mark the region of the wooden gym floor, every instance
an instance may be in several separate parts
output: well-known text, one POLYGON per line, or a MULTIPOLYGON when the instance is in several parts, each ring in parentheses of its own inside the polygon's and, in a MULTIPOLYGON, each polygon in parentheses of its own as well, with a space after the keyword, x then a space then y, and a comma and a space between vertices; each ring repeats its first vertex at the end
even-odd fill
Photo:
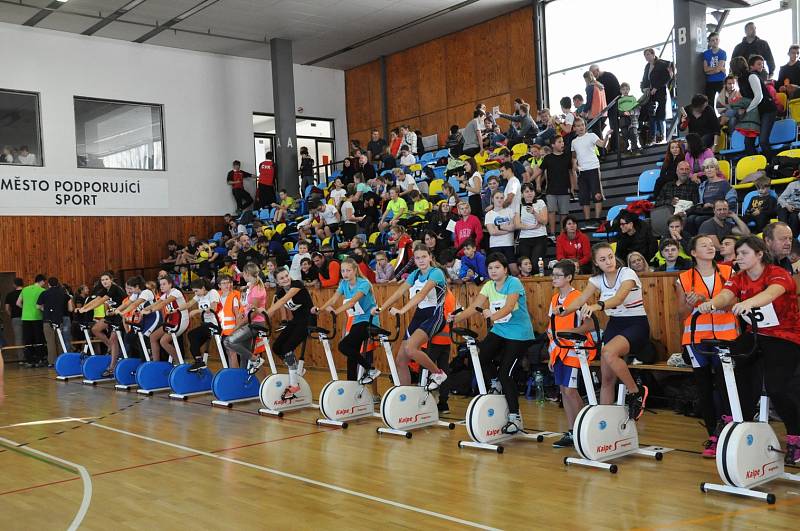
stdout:
MULTIPOLYGON (((0 409, 0 529, 66 529, 78 518, 82 529, 463 529, 796 529, 800 511, 800 487, 776 483, 777 505, 700 491, 701 481, 718 481, 713 460, 702 459, 698 453, 705 433, 696 420, 665 411, 646 413, 639 424, 641 442, 675 448, 660 463, 641 457, 623 458, 616 476, 602 470, 563 466, 563 458, 574 451, 552 449, 552 440, 508 443, 504 455, 476 450, 458 450, 456 441, 467 438, 462 425, 453 432, 435 427, 415 432, 411 440, 374 433, 379 420, 361 420, 345 430, 316 427, 316 410, 289 413, 282 419, 257 416, 258 402, 241 404, 233 410, 212 408, 207 397, 194 397, 187 403, 115 391, 109 383, 92 388, 75 381, 66 384, 53 380, 53 372, 6 366, 6 402, 0 409), (82 477, 74 469, 75 464, 84 469, 82 477), (13 446, 22 443, 27 452, 13 446)), ((522 412, 527 428, 560 431, 566 427, 563 412, 554 404, 539 405, 522 399, 522 412)), ((317 392, 325 382, 328 371, 308 370, 311 387, 317 392)), ((454 421, 464 414, 467 400, 455 396, 450 401, 454 421)), ((389 381, 381 377, 381 392, 389 381)))

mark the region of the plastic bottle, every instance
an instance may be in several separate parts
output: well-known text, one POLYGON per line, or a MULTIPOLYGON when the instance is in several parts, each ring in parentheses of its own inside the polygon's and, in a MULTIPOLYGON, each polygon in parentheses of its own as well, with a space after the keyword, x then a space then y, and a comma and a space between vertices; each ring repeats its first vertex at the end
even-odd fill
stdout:
POLYGON ((538 276, 544 276, 544 262, 542 257, 539 257, 537 264, 538 272, 538 276))
POLYGON ((537 370, 534 375, 535 389, 535 399, 538 404, 544 404, 545 400, 544 385, 544 377, 541 371, 537 370))

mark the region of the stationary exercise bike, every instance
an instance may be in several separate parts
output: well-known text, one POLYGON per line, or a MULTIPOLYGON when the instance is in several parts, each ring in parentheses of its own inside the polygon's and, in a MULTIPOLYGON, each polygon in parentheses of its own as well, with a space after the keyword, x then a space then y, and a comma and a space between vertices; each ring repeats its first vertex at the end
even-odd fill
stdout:
POLYGON ((83 377, 83 371, 82 367, 85 359, 87 356, 86 352, 91 346, 91 338, 89 334, 92 324, 79 323, 80 328, 84 335, 86 342, 83 352, 68 352, 59 324, 47 321, 47 324, 52 327, 59 340, 63 352, 56 359, 54 366, 57 374, 56 379, 62 381, 67 381, 72 378, 83 377))
MULTIPOLYGON (((257 323, 249 325, 254 329, 264 348, 271 373, 261 382, 259 396, 263 407, 258 410, 258 414, 282 417, 284 412, 306 408, 318 408, 317 404, 313 404, 313 398, 310 386, 298 370, 297 383, 301 390, 288 396, 286 390, 289 385, 289 373, 278 373, 273 354, 269 342, 271 331, 269 319, 266 319, 264 323, 257 323)), ((305 349, 305 340, 302 347, 305 349)))
MULTIPOLYGON (((377 433, 403 436, 409 439, 412 438, 412 430, 428 427, 445 427, 451 430, 455 428, 455 423, 439 421, 439 414, 436 401, 426 385, 428 372, 424 368, 421 372, 419 385, 401 385, 391 346, 389 332, 376 326, 370 325, 370 335, 379 341, 385 352, 392 377, 393 386, 388 389, 382 397, 380 405, 380 413, 385 426, 377 428, 377 433)), ((398 316, 396 324, 396 331, 395 340, 399 335, 400 321, 398 316)))
MULTIPOLYGON (((149 354, 145 348, 147 360, 137 368, 136 377, 136 381, 139 387, 137 393, 149 396, 159 392, 170 391, 169 380, 169 375, 173 368, 172 357, 170 354, 167 361, 155 361, 151 359, 149 354)), ((168 333, 173 333, 176 329, 172 327, 167 323, 160 325, 168 333)), ((144 339, 140 335, 140 339, 144 345, 144 339)))
MULTIPOLYGON (((85 359, 83 363, 83 376, 84 374, 83 384, 90 385, 95 385, 102 382, 113 381, 114 377, 103 377, 103 373, 107 370, 111 362, 111 354, 101 355, 95 355, 93 348, 91 348, 92 356, 85 359)), ((122 324, 108 319, 104 319, 105 324, 109 327, 108 336, 116 335, 119 341, 119 337, 118 333, 122 324)))
MULTIPOLYGON (((616 405, 598 405, 586 351, 600 349, 601 341, 597 340, 594 346, 587 346, 585 334, 569 332, 555 332, 555 316, 551 316, 551 329, 555 344, 559 347, 567 349, 574 349, 579 360, 583 379, 589 403, 578 413, 573 428, 575 447, 581 457, 566 457, 564 461, 565 465, 573 464, 604 469, 613 474, 617 472, 619 466, 608 462, 628 455, 642 455, 655 458, 657 462, 663 459, 663 452, 640 448, 635 420, 629 418, 629 414, 625 402, 626 389, 623 383, 619 385, 616 405), (560 343, 559 338, 573 342, 572 346, 560 343)), ((600 325, 595 315, 591 316, 597 338, 600 338, 600 325)))
MULTIPOLYGON (((753 355, 757 347, 757 317, 755 311, 751 311, 748 322, 752 323, 753 347, 749 353, 741 355, 731 355, 731 349, 736 342, 716 339, 704 339, 699 342, 701 346, 714 351, 720 360, 722 368, 733 421, 722 429, 717 444, 716 462, 718 474, 725 484, 701 483, 701 492, 714 491, 755 498, 774 504, 776 500, 775 494, 766 492, 757 491, 752 488, 779 479, 800 482, 800 476, 784 472, 784 456, 778 438, 769 423, 769 399, 762 386, 758 421, 746 421, 743 417, 734 370, 735 358, 745 359, 753 355)), ((694 338, 696 323, 699 313, 694 313, 691 320, 691 347, 696 348, 694 338)))
MULTIPOLYGON (((212 382, 212 391, 215 398, 211 404, 215 406, 232 408, 233 404, 257 400, 259 396, 259 390, 261 382, 256 374, 249 374, 247 369, 243 367, 234 368, 229 366, 227 356, 225 352, 221 336, 222 328, 217 320, 217 324, 208 324, 218 350, 223 368, 214 375, 212 382)), ((248 326, 255 326, 250 323, 252 311, 248 315, 248 326)))
MULTIPOLYGON (((172 369, 169 375, 169 385, 173 392, 169 394, 169 398, 186 401, 191 396, 207 394, 212 392, 213 373, 206 367, 190 373, 191 363, 186 363, 183 357, 179 341, 174 330, 170 331, 179 364, 172 369)), ((204 362, 208 362, 208 353, 204 353, 203 358, 204 362)), ((204 323, 200 326, 205 326, 209 323, 204 323)), ((216 317, 213 312, 208 312, 210 313, 216 317)))
MULTIPOLYGON (((479 391, 479 394, 472 399, 467 407, 465 423, 468 434, 472 441, 458 441, 458 448, 475 448, 489 450, 504 453, 504 447, 501 442, 516 439, 534 440, 538 442, 543 441, 544 437, 542 433, 525 433, 522 428, 513 433, 507 433, 502 430, 507 423, 509 410, 505 394, 488 393, 477 346, 478 333, 467 328, 451 328, 450 334, 454 344, 466 344, 469 351, 479 391), (458 343, 454 336, 460 336, 464 338, 464 343, 458 343)), ((462 309, 457 309, 453 314, 461 313, 462 309)), ((475 308, 480 314, 484 311, 480 308, 475 308)))
MULTIPOLYGON (((319 401, 320 412, 324 417, 316 420, 318 425, 327 425, 338 426, 346 430, 349 421, 365 418, 372 418, 376 417, 372 393, 368 387, 369 383, 362 383, 361 378, 364 372, 364 368, 359 366, 358 377, 356 381, 339 379, 329 341, 334 338, 336 333, 336 319, 333 313, 333 334, 323 328, 316 326, 309 327, 309 333, 313 339, 315 333, 322 344, 326 357, 332 380, 325 385, 320 392, 319 401)), ((369 336, 390 335, 388 331, 373 326, 369 336)), ((388 339, 389 343, 396 340, 399 335, 399 325, 400 317, 397 315, 397 333, 394 338, 388 339)))
MULTIPOLYGON (((122 334, 120 330, 115 330, 119 342, 122 355, 122 359, 118 360, 114 370, 114 376, 116 381, 115 390, 126 391, 134 389, 139 386, 136 382, 136 374, 138 367, 146 360, 136 357, 129 357, 126 346, 124 342, 122 334)), ((130 323, 129 321, 128 326, 138 335, 144 357, 149 355, 143 339, 141 326, 137 323, 130 323)))

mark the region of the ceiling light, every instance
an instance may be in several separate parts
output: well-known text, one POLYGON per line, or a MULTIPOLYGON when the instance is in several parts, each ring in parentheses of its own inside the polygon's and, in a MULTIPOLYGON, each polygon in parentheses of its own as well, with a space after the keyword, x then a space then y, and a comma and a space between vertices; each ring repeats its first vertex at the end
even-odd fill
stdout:
POLYGON ((56 0, 61 3, 65 3, 69 0, 56 0))

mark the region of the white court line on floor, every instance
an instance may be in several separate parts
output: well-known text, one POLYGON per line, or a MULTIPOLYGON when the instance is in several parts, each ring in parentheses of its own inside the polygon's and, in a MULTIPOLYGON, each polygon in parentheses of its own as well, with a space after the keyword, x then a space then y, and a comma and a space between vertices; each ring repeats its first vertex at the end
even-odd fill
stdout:
POLYGON ((332 484, 293 474, 232 458, 210 453, 197 449, 119 429, 93 422, 88 422, 75 419, 77 421, 99 428, 163 445, 215 459, 236 464, 286 478, 331 490, 356 497, 444 520, 466 526, 489 531, 501 531, 500 529, 440 513, 359 492, 332 484))
POLYGON ((19 443, 0 437, 0 442, 21 452, 37 456, 47 461, 55 462, 77 471, 81 478, 83 485, 83 497, 78 511, 67 530, 70 531, 76 531, 80 526, 87 512, 90 505, 93 491, 91 478, 86 468, 81 465, 65 460, 44 452, 35 449, 28 446, 21 446, 19 443))

